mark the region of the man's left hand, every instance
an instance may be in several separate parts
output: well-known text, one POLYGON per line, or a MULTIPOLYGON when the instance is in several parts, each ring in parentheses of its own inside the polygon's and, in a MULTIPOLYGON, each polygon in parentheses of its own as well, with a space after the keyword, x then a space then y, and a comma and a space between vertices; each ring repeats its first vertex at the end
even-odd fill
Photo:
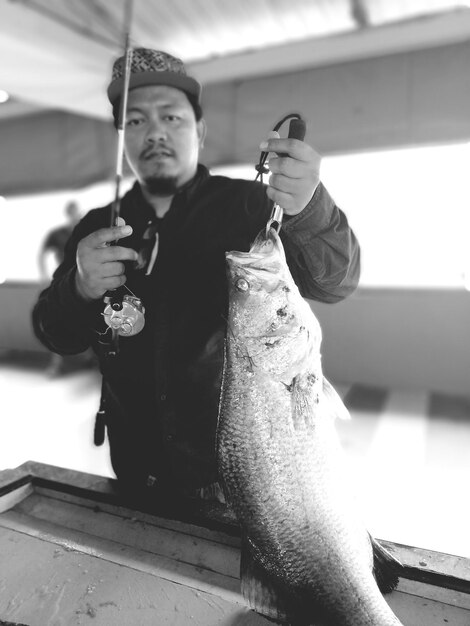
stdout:
POLYGON ((298 139, 280 138, 277 133, 271 133, 277 135, 269 138, 260 144, 260 150, 276 153, 269 157, 269 169, 271 173, 268 183, 267 194, 269 198, 281 206, 287 215, 296 215, 304 209, 311 199, 320 181, 320 169, 321 157, 312 146, 298 139))

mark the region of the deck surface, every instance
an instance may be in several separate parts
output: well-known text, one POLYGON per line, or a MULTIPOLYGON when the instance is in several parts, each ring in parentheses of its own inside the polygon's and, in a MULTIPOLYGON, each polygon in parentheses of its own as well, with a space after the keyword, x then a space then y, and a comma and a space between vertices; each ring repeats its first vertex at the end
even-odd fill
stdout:
MULTIPOLYGON (((467 495, 470 482, 470 398, 455 397, 430 392, 380 389, 361 386, 345 386, 338 383, 337 389, 351 411, 352 420, 337 424, 358 498, 368 529, 379 538, 470 558, 470 537, 468 530, 470 515, 470 500, 467 495)), ((97 449, 92 442, 93 425, 99 397, 99 376, 96 371, 87 369, 73 370, 60 378, 48 379, 44 372, 44 363, 13 362, 0 358, 0 391, 2 419, 0 423, 0 469, 16 467, 26 461, 31 460, 105 476, 113 476, 109 461, 107 444, 97 449)))
MULTIPOLYGON (((174 626, 268 626, 269 620, 250 610, 240 592, 240 538, 238 528, 216 509, 203 507, 196 518, 190 508, 172 512, 158 504, 153 512, 129 506, 116 489, 114 482, 95 476, 35 463, 28 463, 18 468, 0 473, 0 623, 40 626, 78 625, 92 623, 96 626, 115 626, 167 624, 174 626)), ((404 626, 468 626, 470 622, 470 560, 387 543, 386 547, 402 561, 404 569, 396 590, 385 597, 404 626)), ((315 621, 311 626, 325 626, 315 621)))

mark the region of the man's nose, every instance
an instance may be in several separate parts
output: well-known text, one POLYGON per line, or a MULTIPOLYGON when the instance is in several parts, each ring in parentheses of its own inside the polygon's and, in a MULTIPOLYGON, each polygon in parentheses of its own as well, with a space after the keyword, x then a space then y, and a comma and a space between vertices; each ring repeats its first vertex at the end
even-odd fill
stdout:
POLYGON ((167 136, 167 132, 165 123, 159 119, 153 119, 149 122, 147 135, 146 139, 150 142, 157 141, 162 141, 166 140, 167 136))

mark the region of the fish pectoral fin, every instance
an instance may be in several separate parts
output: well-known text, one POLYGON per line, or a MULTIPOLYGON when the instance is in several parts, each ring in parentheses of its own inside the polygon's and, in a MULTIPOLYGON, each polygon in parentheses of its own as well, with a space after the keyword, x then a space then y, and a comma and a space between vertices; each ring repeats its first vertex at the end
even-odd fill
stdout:
POLYGON ((323 393, 328 402, 331 409, 332 415, 334 418, 338 418, 343 420, 347 420, 351 419, 350 413, 344 404, 341 398, 329 381, 323 376, 323 393))
POLYGON ((306 427, 310 429, 314 428, 315 424, 316 409, 319 402, 319 397, 316 388, 316 384, 317 378, 312 372, 298 374, 292 381, 290 388, 291 392, 292 412, 293 425, 296 430, 302 430, 306 427))

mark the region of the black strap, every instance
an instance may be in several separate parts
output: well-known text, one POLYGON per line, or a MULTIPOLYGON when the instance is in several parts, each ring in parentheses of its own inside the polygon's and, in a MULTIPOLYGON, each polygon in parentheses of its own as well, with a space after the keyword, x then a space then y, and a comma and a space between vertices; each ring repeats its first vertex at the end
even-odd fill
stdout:
MULTIPOLYGON (((259 161, 255 168, 258 173, 255 179, 255 182, 259 178, 261 183, 263 180, 263 175, 269 173, 269 169, 265 165, 269 152, 261 151, 259 161)), ((297 113, 292 113, 287 115, 283 118, 273 127, 273 131, 277 132, 280 128, 287 120, 292 119, 302 120, 303 121, 301 115, 297 113)), ((291 136, 290 130, 289 135, 291 136)))
POLYGON ((99 409, 95 416, 94 435, 94 445, 98 447, 104 443, 105 437, 106 419, 105 402, 106 398, 105 393, 105 386, 104 379, 102 379, 101 392, 100 402, 99 409))

